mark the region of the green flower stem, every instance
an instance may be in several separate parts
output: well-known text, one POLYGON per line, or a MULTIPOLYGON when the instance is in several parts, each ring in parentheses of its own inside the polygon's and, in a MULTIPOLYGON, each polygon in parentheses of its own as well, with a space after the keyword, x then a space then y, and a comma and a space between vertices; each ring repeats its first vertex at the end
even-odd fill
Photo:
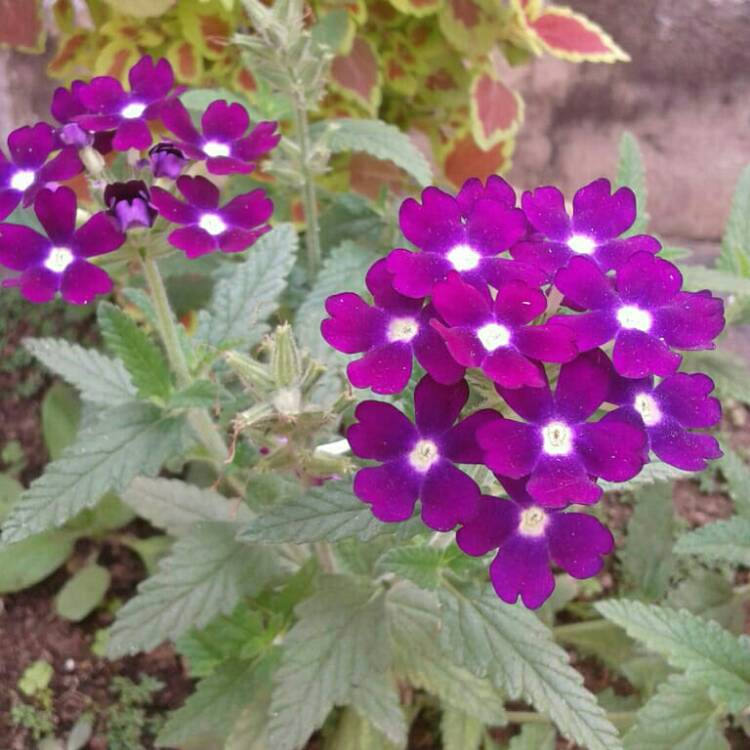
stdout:
POLYGON ((331 574, 336 572, 336 566, 332 548, 330 544, 326 542, 317 542, 312 545, 319 563, 321 570, 325 573, 331 574))
MULTIPOLYGON (((539 724, 550 724, 550 720, 547 716, 531 711, 506 711, 506 717, 509 723, 513 723, 522 724, 526 723, 539 724)), ((635 712, 631 711, 625 711, 623 712, 608 712, 607 717, 618 729, 622 729, 631 725, 635 719, 635 712)))

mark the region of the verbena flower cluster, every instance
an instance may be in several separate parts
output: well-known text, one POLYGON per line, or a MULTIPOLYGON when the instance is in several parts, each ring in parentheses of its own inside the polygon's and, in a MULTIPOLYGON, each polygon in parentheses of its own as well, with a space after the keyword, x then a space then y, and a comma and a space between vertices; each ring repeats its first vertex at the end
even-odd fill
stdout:
POLYGON ((386 523, 410 519, 419 500, 423 523, 438 532, 457 528, 457 544, 467 555, 482 556, 496 550, 489 575, 499 597, 512 604, 520 596, 526 607, 538 608, 555 589, 551 563, 578 579, 596 575, 614 544, 610 531, 594 516, 571 508, 595 503, 603 496, 599 480, 624 483, 637 475, 653 455, 679 469, 698 470, 722 454, 714 437, 698 431, 718 423, 722 412, 707 375, 677 372, 683 350, 710 349, 724 325, 723 302, 708 291, 685 292, 678 268, 658 256, 660 243, 649 235, 624 236, 636 218, 635 195, 626 187, 613 192, 607 179, 599 179, 576 192, 569 215, 561 191, 551 186, 524 193, 518 206, 513 188, 497 176, 484 183, 471 178, 454 197, 432 186, 423 192, 421 201, 406 199, 400 210, 400 229, 417 250, 398 248, 372 265, 366 280, 371 302, 352 292, 329 297, 321 332, 329 344, 343 353, 362 355, 347 366, 351 384, 387 396, 403 392, 412 377, 414 357, 426 373, 413 389, 414 421, 386 400, 360 402, 347 438, 355 455, 378 463, 358 470, 353 491, 386 523), (494 473, 508 498, 482 495, 473 466, 485 466, 494 473))
MULTIPOLYGON (((44 235, 28 224, 0 223, 0 264, 19 274, 3 281, 3 287, 15 286, 31 302, 47 302, 59 293, 68 303, 83 304, 112 290, 112 280, 95 260, 124 245, 128 231, 152 227, 159 216, 178 227, 168 234, 168 242, 191 259, 217 250, 228 253, 244 251, 268 230, 273 204, 260 188, 222 202, 219 187, 204 176, 184 174, 203 171, 217 176, 252 172, 258 160, 276 146, 280 138, 275 121, 252 125, 247 112, 240 104, 217 100, 208 105, 197 126, 177 96, 172 68, 166 59, 154 61, 146 55, 129 70, 129 91, 111 76, 98 77, 55 90, 50 111, 59 126, 42 123, 19 128, 8 136, 8 157, 0 151, 0 221, 7 219, 18 206, 32 207, 44 235), (88 186, 95 204, 98 197, 103 210, 90 214, 85 205, 79 209, 76 192, 64 183, 83 173, 86 164, 93 173, 88 186), (120 183, 109 178, 108 164, 117 163, 117 155, 130 169, 132 179, 120 183), (88 217, 77 229, 79 215, 88 217)), ((75 189, 86 188, 80 179, 75 189)))

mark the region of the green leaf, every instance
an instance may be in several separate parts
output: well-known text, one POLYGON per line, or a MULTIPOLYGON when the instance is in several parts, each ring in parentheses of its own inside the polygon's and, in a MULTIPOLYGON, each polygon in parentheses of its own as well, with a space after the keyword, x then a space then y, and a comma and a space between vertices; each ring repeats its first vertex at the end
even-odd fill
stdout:
POLYGON ((361 151, 383 160, 390 160, 414 178, 420 186, 427 186, 432 180, 432 171, 426 158, 411 139, 397 128, 380 120, 344 118, 327 122, 326 144, 333 153, 348 151, 361 151))
POLYGON ((685 265, 681 269, 684 281, 684 288, 693 291, 709 289, 714 293, 720 293, 750 296, 750 277, 739 276, 736 272, 710 268, 699 265, 685 265))
POLYGON ((569 663, 568 654, 552 640, 550 631, 530 612, 521 606, 510 606, 499 600, 491 588, 472 585, 461 591, 453 588, 441 590, 440 596, 443 612, 443 629, 440 636, 443 650, 452 654, 458 663, 478 675, 487 675, 497 688, 504 690, 511 699, 523 699, 532 703, 537 710, 548 715, 562 733, 590 750, 614 750, 622 747, 617 732, 592 694, 583 685, 583 678, 569 663))
POLYGON ((659 483, 644 488, 637 494, 637 503, 628 524, 625 546, 617 553, 622 563, 625 581, 642 597, 650 601, 658 601, 666 594, 669 582, 674 570, 674 558, 672 552, 672 542, 674 531, 674 515, 672 501, 672 484, 659 483))
POLYGON ((286 286, 286 280, 295 262, 298 245, 298 237, 291 224, 280 224, 261 237, 240 263, 225 264, 221 270, 227 273, 217 282, 209 309, 200 312, 196 336, 198 340, 217 346, 227 342, 234 342, 245 347, 257 344, 268 330, 266 320, 277 307, 279 298, 286 286))
POLYGON ((42 402, 41 413, 43 434, 51 459, 58 459, 65 448, 73 442, 80 422, 80 402, 76 393, 71 387, 59 382, 54 384, 46 393, 42 402))
POLYGON ((327 363, 346 362, 345 358, 330 347, 323 339, 320 333, 320 325, 326 314, 324 306, 326 298, 333 294, 346 291, 360 292, 364 290, 364 280, 366 272, 373 260, 373 256, 353 241, 345 241, 333 249, 325 260, 312 289, 307 295, 295 315, 295 331, 297 339, 301 346, 307 348, 315 358, 327 363))
POLYGON ((401 746, 406 746, 408 729, 405 715, 401 707, 400 694, 391 676, 385 673, 370 676, 367 680, 353 689, 351 693, 351 704, 360 716, 374 726, 383 736, 396 745, 401 746))
POLYGON ((270 685, 266 685, 255 690, 251 698, 251 703, 244 708, 235 722, 222 750, 270 750, 267 739, 271 693, 270 685))
POLYGON ((254 701, 256 694, 265 692, 278 658, 275 650, 259 660, 247 661, 238 660, 225 663, 210 676, 199 682, 195 691, 181 708, 171 714, 157 737, 157 746, 181 747, 188 743, 194 747, 215 747, 216 740, 224 739, 247 706, 254 701))
POLYGON ((443 712, 441 723, 442 746, 444 750, 479 750, 484 734, 484 725, 473 717, 460 711, 447 707, 443 712))
POLYGON ((121 359, 130 375, 133 383, 142 397, 154 396, 165 400, 171 391, 171 378, 168 363, 157 346, 132 318, 110 303, 101 301, 97 309, 97 316, 100 329, 107 347, 121 359))
POLYGON ((637 217, 633 225, 625 234, 628 236, 644 232, 648 226, 649 218, 647 211, 647 192, 645 168, 641 151, 637 139, 632 133, 625 131, 620 139, 619 150, 619 158, 616 177, 616 186, 628 186, 636 194, 637 217))
POLYGON ((19 541, 35 533, 62 525, 85 508, 94 506, 105 493, 112 491, 118 493, 123 491, 137 475, 156 474, 164 462, 178 453, 182 447, 183 424, 178 418, 164 418, 155 406, 144 403, 125 404, 106 413, 98 422, 81 431, 76 442, 65 450, 61 458, 48 465, 43 475, 34 482, 13 507, 3 526, 3 543, 19 541))
POLYGON ((661 482, 669 482, 679 479, 691 478, 695 474, 671 466, 658 460, 653 460, 645 465, 640 473, 635 477, 627 482, 619 483, 602 480, 599 483, 605 492, 630 492, 638 490, 643 486, 661 482))
POLYGON ((330 750, 375 750, 397 750, 396 746, 389 742, 374 726, 359 715, 356 711, 350 709, 343 712, 335 733, 326 747, 330 750))
POLYGON ((122 362, 118 359, 112 359, 94 350, 89 350, 62 340, 50 338, 32 338, 24 340, 24 347, 48 368, 78 389, 83 400, 110 408, 132 401, 136 394, 136 390, 122 362))
POLYGON ((23 491, 23 486, 14 478, 8 474, 0 474, 0 522, 2 522, 10 511, 12 506, 23 491))
POLYGON ((334 482, 329 482, 283 504, 275 506, 265 513, 258 516, 240 533, 239 538, 243 541, 273 543, 286 542, 303 543, 321 541, 335 542, 350 537, 356 537, 362 541, 366 541, 391 530, 387 525, 377 520, 372 514, 370 508, 353 494, 349 480, 334 482))
POLYGON ((623 631, 611 622, 598 618, 590 620, 556 627, 554 631, 556 640, 567 645, 572 645, 584 653, 596 655, 607 665, 618 668, 626 661, 634 656, 635 644, 623 631))
POLYGON ((740 177, 733 197, 731 211, 722 241, 722 250, 717 262, 718 267, 742 277, 750 277, 750 165, 743 170, 740 177))
POLYGON ((174 536, 182 536, 190 531, 194 525, 202 521, 249 521, 250 514, 246 506, 242 504, 235 506, 226 498, 213 490, 203 489, 180 480, 172 479, 137 477, 122 495, 122 499, 140 516, 159 528, 174 536))
POLYGON ((374 588, 370 581, 343 576, 328 576, 323 579, 319 591, 296 607, 298 620, 286 638, 281 664, 276 675, 271 707, 271 722, 269 732, 269 744, 276 750, 294 750, 304 744, 314 730, 320 727, 333 706, 350 704, 352 688, 389 668, 390 656, 385 611, 385 596, 382 588, 374 588))
POLYGON ((710 376, 714 381, 717 395, 724 399, 733 399, 745 403, 750 403, 750 384, 747 377, 747 364, 736 355, 725 351, 715 351, 698 351, 684 352, 681 369, 689 372, 700 371, 710 376))
POLYGON ((725 737, 718 721, 721 713, 710 700, 705 688, 683 675, 671 675, 668 680, 660 685, 657 692, 637 713, 635 725, 629 730, 624 739, 625 750, 729 750, 730 746, 725 737))
POLYGON ((520 734, 512 738, 508 750, 555 750, 556 744, 556 732, 553 726, 548 725, 526 724, 522 726, 520 734))
POLYGON ((93 563, 78 570, 65 584, 55 597, 55 609, 58 615, 73 622, 79 622, 89 615, 102 601, 110 585, 110 575, 108 569, 93 563))
POLYGON ((426 546, 408 546, 404 547, 393 547, 380 557, 376 564, 376 573, 390 572, 412 581, 422 589, 437 589, 441 581, 441 571, 445 557, 444 550, 426 546))
POLYGON ((728 493, 734 503, 735 510, 739 516, 750 518, 750 467, 740 455, 727 446, 723 445, 724 456, 715 464, 721 471, 728 483, 728 493))
POLYGON ((44 579, 64 563, 72 552, 76 536, 68 531, 51 531, 35 535, 17 543, 0 547, 0 594, 16 592, 29 587, 44 579))
POLYGON ((682 536, 678 539, 674 549, 677 554, 690 555, 697 555, 708 561, 717 561, 726 562, 738 565, 750 566, 750 519, 737 517, 726 520, 721 520, 708 524, 682 536))
POLYGON ((187 535, 177 540, 168 556, 161 561, 159 572, 139 585, 138 594, 123 606, 110 630, 108 653, 112 658, 142 650, 147 651, 168 639, 175 640, 193 627, 200 628, 206 625, 217 615, 230 613, 242 597, 258 594, 279 571, 278 563, 271 549, 242 544, 236 541, 236 526, 230 523, 204 522, 193 527, 187 535))
POLYGON ((667 260, 673 263, 684 260, 692 256, 692 250, 688 249, 688 248, 663 245, 659 253, 659 257, 665 260, 667 260))
POLYGON ((167 407, 171 409, 184 409, 197 408, 210 409, 216 404, 218 392, 217 385, 208 380, 196 380, 185 388, 176 392, 172 393, 167 402, 167 407))
POLYGON ((733 582, 727 575, 706 569, 701 566, 691 566, 690 576, 677 584, 670 592, 667 601, 669 605, 675 608, 684 608, 706 619, 714 620, 733 633, 739 633, 743 631, 746 618, 745 607, 745 600, 741 591, 735 594, 733 582))
POLYGON ((664 656, 673 667, 684 669, 687 675, 708 688, 712 700, 726 703, 729 710, 736 713, 744 710, 750 703, 750 639, 744 636, 737 638, 714 622, 701 619, 684 610, 677 610, 625 600, 613 600, 594 604, 600 613, 609 620, 623 627, 630 636, 640 641, 648 648, 664 656))

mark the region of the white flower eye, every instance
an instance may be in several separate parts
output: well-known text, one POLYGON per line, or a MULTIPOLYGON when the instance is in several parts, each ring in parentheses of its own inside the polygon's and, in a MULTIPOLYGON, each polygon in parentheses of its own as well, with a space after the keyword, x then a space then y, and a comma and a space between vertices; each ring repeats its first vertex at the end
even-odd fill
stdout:
POLYGON ((456 271, 463 271, 472 270, 478 266, 481 257, 478 252, 468 245, 460 244, 455 246, 448 252, 446 257, 453 266, 456 271))

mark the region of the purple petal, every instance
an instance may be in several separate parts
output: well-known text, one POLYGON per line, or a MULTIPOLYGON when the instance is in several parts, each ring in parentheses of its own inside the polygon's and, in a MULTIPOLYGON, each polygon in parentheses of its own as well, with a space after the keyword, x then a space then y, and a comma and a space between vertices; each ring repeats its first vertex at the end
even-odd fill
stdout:
POLYGON ((203 229, 197 226, 188 226, 172 231, 168 236, 168 241, 175 247, 185 252, 186 258, 193 259, 212 252, 216 250, 218 246, 218 238, 213 236, 203 229))
POLYGON ((422 205, 413 199, 407 199, 400 207, 399 220, 401 229, 405 237, 417 247, 422 250, 439 253, 446 251, 464 240, 464 229, 459 205, 453 197, 435 187, 428 187, 422 193, 422 205))
POLYGON ((132 91, 145 102, 153 102, 166 96, 174 85, 174 75, 170 63, 164 58, 159 59, 155 64, 150 56, 143 56, 130 70, 128 76, 132 91))
POLYGON ((411 348, 406 344, 396 342, 385 344, 371 350, 363 357, 349 364, 347 368, 347 374, 350 381, 356 388, 371 388, 375 393, 384 394, 391 394, 401 392, 408 383, 412 370, 412 355, 411 348))
POLYGON ((206 178, 200 176, 194 177, 182 176, 177 179, 176 184, 178 189, 189 203, 194 206, 200 209, 209 210, 218 208, 220 195, 218 187, 206 178))
MULTIPOLYGON (((109 76, 94 77, 86 86, 80 89, 79 98, 87 110, 93 113, 104 114, 119 113, 120 109, 124 106, 127 96, 119 81, 109 76)), ((90 129, 87 122, 89 118, 81 118, 81 123, 85 129, 90 129)))
POLYGON ((566 244, 542 239, 522 241, 510 248, 510 254, 516 260, 540 268, 547 276, 553 276, 558 269, 565 265, 573 254, 572 250, 566 244))
POLYGON ((255 168, 254 164, 250 164, 233 157, 211 157, 206 160, 206 166, 209 173, 216 175, 247 174, 251 173, 255 168))
POLYGON ((63 299, 72 304, 89 304, 96 296, 107 294, 112 290, 113 284, 107 273, 102 269, 84 260, 76 260, 67 267, 63 273, 60 289, 63 299))
POLYGON ((576 449, 583 460, 587 471, 591 474, 613 482, 624 482, 638 474, 646 460, 646 436, 643 428, 622 419, 616 412, 612 412, 597 423, 581 425, 576 430, 576 449))
POLYGON ((506 389, 518 389, 524 387, 531 387, 542 391, 547 384, 546 379, 537 364, 531 361, 525 356, 514 348, 499 348, 486 356, 482 365, 483 372, 494 382, 499 386, 506 389))
POLYGON ((526 222, 523 212, 515 208, 511 208, 490 199, 480 199, 473 207, 467 218, 467 239, 470 246, 483 255, 495 255, 507 249, 522 237, 526 230, 526 222))
POLYGON ((12 161, 20 168, 34 170, 41 166, 55 147, 54 131, 48 123, 38 123, 33 126, 24 126, 11 132, 7 139, 8 147, 12 161))
POLYGON ((563 363, 573 360, 578 352, 575 333, 566 326, 552 323, 548 323, 543 325, 526 327, 515 332, 513 341, 517 347, 525 356, 545 362, 563 363))
POLYGON ((618 331, 618 324, 614 315, 608 310, 597 310, 592 312, 573 315, 558 315, 549 319, 549 324, 568 328, 572 333, 577 349, 582 352, 601 346, 614 338, 618 331))
POLYGON ((533 191, 524 193, 522 197, 522 207, 527 219, 535 229, 548 238, 561 241, 565 241, 570 234, 570 220, 566 212, 563 194, 555 187, 548 186, 538 188, 533 191))
MULTIPOLYGON (((85 115, 78 118, 78 124, 86 131, 97 133, 101 133, 109 135, 111 131, 115 131, 123 118, 118 114, 109 114, 105 115, 85 115)), ((102 153, 106 153, 111 150, 114 137, 114 132, 112 132, 111 138, 108 138, 110 148, 102 153)))
POLYGON ((156 187, 151 188, 151 202, 163 217, 171 222, 179 224, 190 224, 197 223, 199 216, 199 211, 192 206, 184 203, 162 188, 156 187))
POLYGON ((227 230, 218 236, 219 247, 222 252, 229 253, 241 252, 245 250, 253 244, 262 236, 271 230, 271 226, 267 225, 251 230, 240 229, 235 227, 227 230))
POLYGON ((193 145, 199 143, 202 138, 194 126, 188 110, 184 106, 179 99, 172 99, 165 104, 161 111, 161 118, 164 126, 181 140, 193 145))
POLYGON ((630 188, 622 187, 611 194, 611 187, 608 179, 600 178, 577 191, 573 200, 573 226, 576 232, 592 236, 598 240, 605 240, 617 237, 632 225, 636 216, 636 196, 630 188))
POLYGON ((486 356, 486 351, 476 335, 474 329, 465 327, 447 327, 437 320, 433 320, 430 325, 438 334, 444 342, 450 357, 463 368, 468 367, 478 367, 484 360, 486 356))
POLYGON ((41 224, 54 244, 63 245, 71 241, 75 229, 76 211, 77 201, 75 193, 70 188, 62 187, 55 190, 44 189, 38 195, 35 201, 34 210, 41 224))
POLYGON ((39 170, 37 179, 39 184, 43 185, 49 182, 62 182, 67 180, 82 172, 84 168, 75 147, 69 146, 64 148, 51 160, 39 170))
POLYGON ((456 535, 456 541, 459 548, 465 553, 472 556, 483 556, 492 550, 502 546, 517 529, 519 521, 519 507, 516 503, 495 497, 484 495, 480 497, 476 515, 459 530, 456 535))
POLYGON ((377 401, 363 401, 357 407, 354 414, 357 421, 347 430, 347 438, 354 454, 361 458, 387 461, 405 455, 412 448, 418 437, 414 426, 404 414, 391 404, 377 401))
POLYGON ((250 122, 248 114, 244 107, 238 103, 229 104, 226 100, 217 100, 208 105, 201 119, 204 136, 209 140, 214 140, 224 143, 228 143, 244 136, 249 126, 250 122))
POLYGON ((273 204, 263 189, 257 189, 250 192, 239 195, 232 199, 220 210, 219 214, 228 224, 250 229, 267 221, 273 212, 273 204))
POLYGON ((371 266, 366 275, 366 286, 372 295, 376 305, 390 312, 406 315, 415 315, 422 309, 422 300, 404 296, 395 290, 393 285, 394 277, 387 267, 387 258, 380 258, 371 266))
POLYGON ((580 355, 573 361, 565 364, 561 367, 555 395, 555 401, 559 414, 574 424, 582 422, 589 418, 604 401, 609 389, 612 365, 605 353, 597 349, 580 355))
POLYGON ((483 293, 472 285, 465 283, 457 272, 450 272, 447 280, 436 284, 432 292, 432 301, 440 315, 449 326, 469 326, 478 327, 492 319, 492 300, 488 292, 483 293))
POLYGON ((467 400, 469 395, 469 389, 467 384, 464 380, 452 385, 442 385, 429 376, 425 376, 420 380, 415 389, 414 395, 415 421, 421 435, 438 435, 444 433, 454 424, 467 400))
POLYGON ((444 256, 432 252, 416 253, 403 249, 395 249, 388 255, 387 264, 388 271, 394 275, 394 287, 401 293, 407 296, 421 299, 431 294, 433 287, 437 282, 446 278, 448 273, 452 268, 444 256))
POLYGON ((616 304, 617 298, 610 281, 596 263, 588 258, 578 256, 571 259, 568 265, 557 273, 555 279, 555 286, 581 308, 589 310, 606 309, 616 304))
MULTIPOLYGON (((540 423, 546 420, 552 413, 554 404, 551 392, 548 385, 542 388, 534 387, 511 389, 498 388, 498 392, 512 409, 523 419, 535 423, 540 423)), ((540 374, 544 375, 544 371, 540 369, 540 374)))
POLYGON ((669 464, 686 471, 701 471, 707 468, 707 460, 720 458, 723 454, 717 441, 713 436, 690 432, 682 428, 675 420, 670 419, 665 421, 655 428, 649 430, 651 448, 658 458, 669 464))
POLYGON ((53 272, 42 266, 31 267, 22 274, 18 284, 20 293, 29 301, 35 303, 43 303, 51 301, 55 296, 59 288, 60 282, 60 275, 53 272))
POLYGON ((77 247, 77 255, 85 257, 93 257, 111 252, 122 246, 126 240, 125 234, 119 231, 112 217, 103 212, 99 212, 93 216, 75 232, 75 240, 77 247))
POLYGON ((492 199, 510 207, 514 207, 516 198, 513 188, 503 178, 496 175, 492 175, 487 178, 485 186, 478 178, 471 178, 465 182, 456 196, 456 200, 463 214, 468 214, 476 202, 482 199, 492 199))
POLYGON ((614 546, 614 540, 610 531, 591 515, 580 513, 551 513, 547 535, 550 555, 555 564, 574 577, 580 579, 591 577, 597 574, 603 566, 602 556, 610 553, 614 546))
POLYGON ((530 473, 537 461, 542 447, 541 439, 537 428, 528 424, 505 419, 499 419, 478 429, 477 438, 486 454, 486 464, 492 471, 513 478, 520 478, 530 473))
POLYGON ((655 254, 661 250, 661 243, 655 238, 649 235, 636 235, 627 238, 610 240, 599 246, 596 250, 594 256, 598 264, 605 270, 617 270, 630 258, 637 253, 644 252, 655 254))
POLYGON ((443 452, 445 456, 455 463, 468 464, 480 464, 484 463, 485 452, 478 442, 477 433, 484 425, 489 424, 498 419, 500 415, 496 411, 489 409, 482 409, 472 414, 459 422, 446 433, 443 439, 443 452))
POLYGON ((321 325, 321 331, 324 339, 334 348, 347 354, 352 354, 366 351, 385 339, 386 317, 381 311, 369 306, 356 294, 349 292, 331 296, 326 300, 325 307, 331 318, 324 320, 321 325))
POLYGON ((508 258, 486 257, 482 260, 480 267, 481 272, 487 283, 498 289, 514 281, 521 281, 531 286, 539 286, 547 281, 547 274, 541 269, 536 266, 508 258))
POLYGON ((588 475, 581 460, 577 456, 557 457, 542 455, 537 464, 527 484, 528 493, 540 504, 546 507, 565 507, 570 504, 592 504, 597 502, 603 492, 588 475))
POLYGON ((490 566, 490 578, 497 595, 508 604, 514 604, 520 595, 525 606, 530 609, 535 609, 541 606, 554 590, 555 582, 549 566, 549 555, 545 538, 533 539, 517 534, 510 538, 499 551, 490 566))
POLYGON ((464 523, 472 519, 477 512, 480 494, 477 484, 468 476, 448 461, 442 460, 429 470, 424 480, 421 493, 421 516, 423 521, 429 528, 439 531, 449 531, 459 523, 464 523))
POLYGON ((265 121, 257 124, 252 130, 249 135, 235 143, 233 150, 233 154, 244 161, 256 161, 277 146, 281 139, 281 134, 277 131, 278 123, 274 121, 265 121))
POLYGON ((13 271, 24 271, 41 264, 48 254, 50 244, 47 238, 26 226, 13 224, 0 224, 0 264, 13 271))
POLYGON ((0 222, 6 218, 13 212, 20 202, 22 197, 22 193, 13 189, 0 191, 0 222))
POLYGON ((456 361, 450 352, 440 334, 427 323, 427 317, 423 315, 420 331, 413 342, 413 351, 416 358, 419 363, 433 379, 442 384, 449 385, 455 384, 464 377, 465 367, 456 361))
POLYGON ((530 286, 522 281, 515 280, 508 283, 499 288, 494 305, 494 309, 497 319, 515 326, 527 325, 544 313, 547 307, 547 298, 540 289, 530 286))
POLYGON ((61 123, 69 123, 76 117, 85 113, 86 110, 79 97, 81 87, 86 85, 81 81, 73 81, 70 91, 63 87, 56 88, 53 94, 50 111, 54 118, 61 123))
POLYGON ((713 341, 719 334, 725 325, 723 300, 711 296, 709 292, 680 292, 670 304, 655 312, 654 319, 654 332, 661 336, 668 345, 682 349, 713 349, 713 341))
POLYGON ((671 301, 680 290, 682 283, 682 277, 676 266, 647 252, 642 252, 634 255, 618 270, 616 278, 616 285, 623 301, 648 309, 662 306, 671 301))
POLYGON ((629 378, 640 378, 652 374, 665 377, 675 372, 681 362, 681 356, 673 352, 661 341, 648 333, 636 330, 621 330, 616 337, 612 360, 617 373, 629 378))
POLYGON ((709 396, 714 387, 714 382, 706 375, 702 373, 678 373, 661 381, 654 393, 662 410, 675 419, 684 427, 693 428, 703 428, 710 427, 718 423, 721 418, 721 405, 718 399, 709 396))
POLYGON ((372 512, 375 517, 384 522, 397 522, 407 520, 412 516, 420 488, 420 482, 417 475, 405 461, 393 461, 378 467, 361 468, 354 477, 353 486, 354 493, 362 500, 372 506, 372 512))
POLYGON ((118 151, 126 151, 130 149, 143 150, 147 149, 152 143, 152 136, 148 126, 143 119, 123 119, 117 127, 115 136, 112 144, 114 149, 118 151))

